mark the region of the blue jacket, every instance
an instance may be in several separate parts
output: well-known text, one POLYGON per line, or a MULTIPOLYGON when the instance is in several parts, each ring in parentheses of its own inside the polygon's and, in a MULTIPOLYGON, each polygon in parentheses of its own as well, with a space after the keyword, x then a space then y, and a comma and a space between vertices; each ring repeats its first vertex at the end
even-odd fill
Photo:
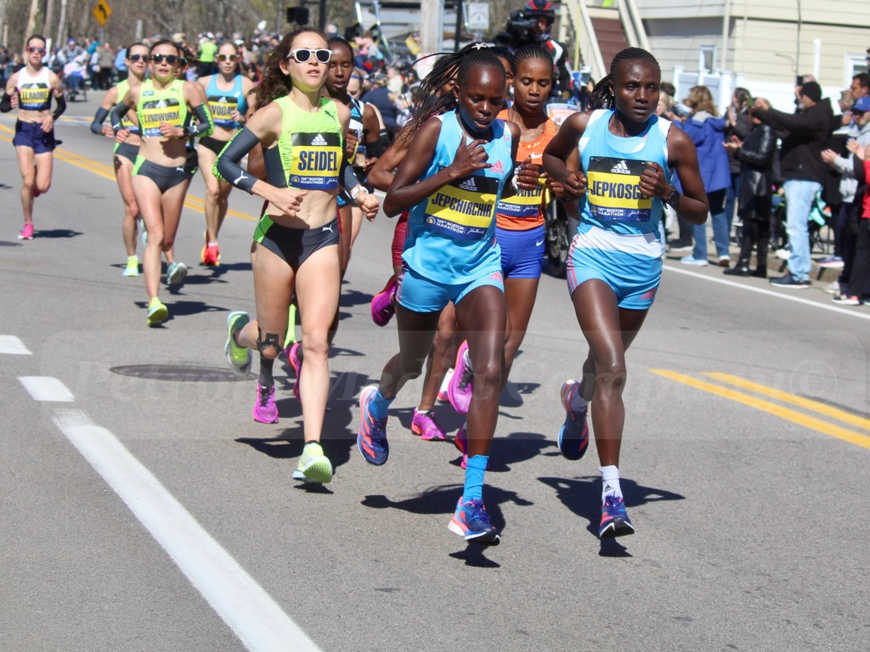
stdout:
POLYGON ((729 187, 731 183, 730 167, 727 152, 723 146, 725 126, 725 118, 715 118, 704 112, 699 112, 682 123, 676 121, 675 124, 686 132, 695 144, 699 161, 699 167, 705 191, 709 193, 729 187))

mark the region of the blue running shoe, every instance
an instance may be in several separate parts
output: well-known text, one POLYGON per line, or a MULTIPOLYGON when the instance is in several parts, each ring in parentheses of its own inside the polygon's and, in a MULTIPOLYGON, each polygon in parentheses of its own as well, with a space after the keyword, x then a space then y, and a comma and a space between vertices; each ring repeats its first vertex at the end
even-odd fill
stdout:
POLYGON ((558 446, 564 457, 570 460, 578 460, 583 457, 588 447, 589 441, 589 432, 586 420, 588 409, 588 404, 580 411, 572 411, 571 404, 576 392, 580 392, 580 383, 573 380, 567 380, 561 387, 561 400, 566 413, 565 419, 558 435, 558 446))
POLYGON ((500 541, 500 537, 496 529, 491 523, 482 501, 478 498, 465 501, 460 497, 454 514, 448 526, 450 531, 462 537, 467 541, 472 541, 488 545, 497 545, 500 541))
POLYGON ((598 534, 599 538, 623 536, 633 534, 635 530, 627 514, 622 497, 610 495, 605 497, 602 507, 602 514, 598 534))
POLYGON ((389 447, 386 434, 386 419, 379 420, 374 418, 370 412, 370 403, 377 389, 377 385, 371 385, 362 389, 360 396, 361 421, 357 438, 357 444, 360 451, 367 462, 374 465, 383 465, 387 460, 389 452, 389 447))

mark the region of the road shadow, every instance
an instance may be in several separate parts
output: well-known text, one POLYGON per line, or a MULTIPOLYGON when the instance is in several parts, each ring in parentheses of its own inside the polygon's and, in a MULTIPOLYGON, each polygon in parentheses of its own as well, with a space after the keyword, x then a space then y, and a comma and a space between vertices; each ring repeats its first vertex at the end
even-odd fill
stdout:
POLYGON ((339 306, 344 307, 352 307, 357 305, 368 304, 372 301, 373 295, 353 289, 353 290, 342 292, 340 297, 339 306))
MULTIPOLYGON (((579 478, 539 477, 538 480, 556 491, 557 498, 570 510, 588 521, 587 530, 596 538, 601 516, 601 476, 584 476, 579 478)), ((621 478, 620 483, 626 507, 630 508, 649 503, 666 500, 684 500, 685 496, 666 490, 643 486, 628 478, 621 478)), ((631 556, 627 549, 619 542, 627 539, 623 537, 619 539, 607 538, 601 540, 600 556, 623 557, 631 556)))
MULTIPOLYGON (((354 419, 355 398, 346 398, 355 396, 368 379, 363 375, 350 372, 331 375, 330 393, 324 418, 321 443, 335 470, 349 461, 350 452, 356 445, 356 433, 350 426, 354 419)), ((271 457, 280 459, 297 458, 301 455, 304 442, 304 436, 301 405, 292 392, 294 377, 276 377, 276 403, 281 421, 296 420, 294 424, 286 426, 279 436, 270 438, 252 437, 242 437, 234 440, 240 443, 246 444, 271 457)), ((252 431, 260 424, 252 424, 252 431)))
MULTIPOLYGON (((193 315, 205 312, 226 312, 229 310, 224 307, 211 305, 201 301, 177 300, 166 304, 169 311, 169 319, 170 321, 176 317, 193 315)), ((147 303, 143 301, 135 301, 134 304, 143 309, 147 309, 147 303)))
MULTIPOLYGON (((374 509, 391 508, 422 515, 444 515, 446 525, 454 511, 458 500, 462 492, 462 484, 446 484, 428 488, 415 496, 398 501, 394 501, 382 494, 369 494, 361 501, 361 505, 374 509)), ((530 506, 534 503, 520 497, 516 492, 508 491, 488 484, 484 489, 485 503, 491 522, 500 532, 504 530, 505 522, 500 505, 509 501, 521 506, 530 506)), ((450 553, 451 557, 465 561, 466 565, 487 568, 496 568, 500 565, 488 559, 483 554, 484 546, 477 544, 468 544, 464 550, 450 553)))
POLYGON ((35 231, 34 236, 36 238, 72 238, 85 234, 82 232, 69 229, 41 229, 35 231))
POLYGON ((203 285, 217 283, 225 284, 229 281, 221 278, 219 274, 213 273, 207 273, 213 268, 204 267, 200 267, 201 273, 194 274, 190 274, 185 278, 184 285, 203 285))
POLYGON ((860 410, 855 408, 856 407, 835 402, 825 398, 809 395, 802 395, 803 397, 829 406, 834 407, 854 415, 864 418, 870 418, 870 412, 860 410))
POLYGON ((199 267, 211 271, 211 276, 206 278, 214 280, 219 278, 228 272, 242 271, 249 272, 253 269, 249 261, 245 262, 241 262, 229 263, 222 263, 216 267, 208 267, 201 263, 200 263, 199 267))
POLYGON ((519 407, 523 405, 524 401, 524 396, 530 395, 540 387, 540 383, 532 382, 516 382, 508 381, 503 390, 498 404, 503 407, 519 407))

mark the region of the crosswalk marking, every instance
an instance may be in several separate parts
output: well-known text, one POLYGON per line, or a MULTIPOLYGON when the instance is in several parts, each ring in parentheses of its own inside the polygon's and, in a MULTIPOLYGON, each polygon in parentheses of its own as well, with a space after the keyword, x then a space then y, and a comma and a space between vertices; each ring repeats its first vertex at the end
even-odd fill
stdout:
POLYGON ((0 354, 19 355, 31 355, 31 352, 18 337, 11 335, 0 335, 0 354))
POLYGON ((74 396, 66 386, 57 378, 44 376, 21 376, 18 379, 33 399, 37 401, 46 402, 74 402, 74 396))

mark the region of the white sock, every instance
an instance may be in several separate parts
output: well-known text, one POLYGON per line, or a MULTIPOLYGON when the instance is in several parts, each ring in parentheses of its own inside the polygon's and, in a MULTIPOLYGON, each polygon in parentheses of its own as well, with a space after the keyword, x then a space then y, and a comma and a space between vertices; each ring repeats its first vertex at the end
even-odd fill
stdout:
POLYGON ((472 365, 471 360, 468 349, 466 349, 463 353, 464 362, 468 368, 468 369, 472 369, 472 365))
POLYGON ((599 469, 602 474, 602 502, 609 495, 623 498, 619 481, 620 475, 618 467, 614 465, 603 466, 599 469))
POLYGON ((570 406, 572 411, 577 412, 582 411, 586 407, 587 401, 583 398, 581 388, 578 383, 578 389, 574 392, 572 397, 570 406))

